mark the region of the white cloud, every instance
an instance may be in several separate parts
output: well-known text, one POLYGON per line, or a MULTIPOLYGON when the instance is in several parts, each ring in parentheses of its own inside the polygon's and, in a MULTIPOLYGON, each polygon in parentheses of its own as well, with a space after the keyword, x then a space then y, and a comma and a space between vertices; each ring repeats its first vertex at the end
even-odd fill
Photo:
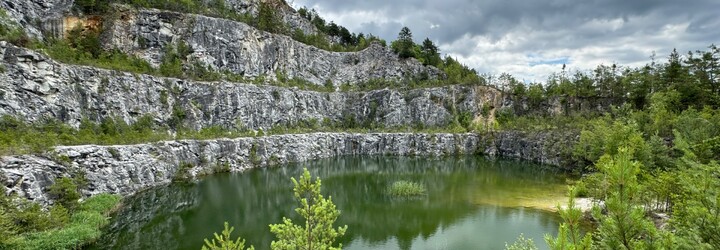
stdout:
POLYGON ((510 73, 522 80, 544 82, 550 74, 561 71, 563 61, 569 70, 590 70, 601 64, 609 65, 614 63, 631 67, 641 66, 649 62, 652 54, 657 52, 657 61, 665 61, 667 56, 675 47, 682 53, 691 50, 706 49, 709 44, 720 42, 720 16, 716 13, 720 6, 720 1, 714 0, 664 1, 648 0, 566 1, 502 0, 478 1, 456 0, 433 1, 429 0, 407 0, 387 1, 369 0, 357 2, 322 0, 297 0, 295 6, 311 6, 319 11, 322 16, 348 28, 353 32, 373 33, 389 40, 394 39, 401 24, 411 28, 417 41, 428 37, 439 45, 441 51, 476 69, 481 73, 499 74, 505 72, 510 73))

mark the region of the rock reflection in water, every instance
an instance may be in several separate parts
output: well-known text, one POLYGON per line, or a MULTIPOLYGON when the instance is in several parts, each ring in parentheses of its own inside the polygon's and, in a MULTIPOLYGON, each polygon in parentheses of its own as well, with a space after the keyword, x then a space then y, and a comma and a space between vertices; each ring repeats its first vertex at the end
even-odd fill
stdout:
POLYGON ((358 157, 341 157, 285 166, 250 170, 244 173, 211 176, 195 184, 185 185, 177 184, 149 190, 127 200, 126 205, 116 216, 115 220, 95 247, 99 249, 198 249, 202 244, 202 240, 221 230, 223 221, 228 221, 236 227, 235 235, 241 235, 258 249, 268 249, 273 236, 269 231, 269 224, 280 222, 284 215, 298 221, 293 211, 294 204, 290 179, 300 174, 303 166, 307 166, 313 176, 320 176, 323 181, 323 193, 330 196, 342 212, 338 225, 348 224, 348 233, 341 240, 346 249, 454 249, 503 248, 505 242, 512 242, 521 232, 540 243, 544 233, 554 233, 559 219, 552 213, 523 207, 523 202, 530 198, 549 197, 561 197, 564 192, 564 176, 536 165, 522 162, 501 160, 491 161, 479 156, 432 158, 376 156, 358 157), (404 200, 393 199, 385 194, 386 186, 397 180, 410 180, 425 184, 429 194, 418 199, 404 200))

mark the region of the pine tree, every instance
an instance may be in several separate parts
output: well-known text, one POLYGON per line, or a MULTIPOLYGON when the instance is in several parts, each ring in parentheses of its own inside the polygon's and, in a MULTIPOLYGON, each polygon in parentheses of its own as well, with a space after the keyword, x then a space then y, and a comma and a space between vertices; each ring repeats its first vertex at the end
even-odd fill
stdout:
POLYGON ((437 46, 428 38, 426 38, 423 42, 421 48, 422 55, 423 61, 426 65, 438 66, 441 62, 442 61, 439 54, 439 50, 437 46))
POLYGON ((394 52, 398 54, 401 58, 415 57, 414 49, 415 45, 412 37, 412 33, 408 27, 403 27, 398 35, 398 39, 391 44, 392 49, 393 48, 394 52))
POLYGON ((549 235, 545 235, 545 240, 549 247, 554 250, 588 250, 591 248, 592 242, 590 235, 586 235, 582 236, 580 232, 580 222, 582 218, 582 212, 579 208, 575 207, 575 202, 574 197, 576 192, 574 187, 570 187, 568 194, 569 198, 567 208, 563 209, 558 206, 559 213, 564 222, 559 227, 558 237, 554 238, 549 235))
POLYGON ((678 195, 671 224, 678 237, 679 244, 686 249, 720 249, 720 179, 718 173, 720 166, 719 162, 712 161, 707 164, 700 163, 698 157, 692 152, 691 145, 675 130, 675 148, 683 153, 683 157, 677 161, 682 170, 679 175, 681 191, 678 195))
POLYGON ((274 33, 282 33, 284 27, 281 18, 277 13, 273 6, 268 3, 263 1, 260 5, 257 22, 257 27, 262 30, 274 33))
POLYGON ((600 207, 594 207, 593 216, 600 222, 596 235, 596 247, 603 249, 636 249, 659 248, 660 241, 654 224, 645 217, 644 209, 638 205, 640 185, 637 180, 637 176, 640 171, 641 163, 632 160, 633 153, 631 149, 622 146, 616 155, 612 156, 605 154, 596 164, 603 174, 609 186, 608 195, 604 205, 605 215, 600 207))
MULTIPOLYGON (((13 219, 11 214, 5 210, 6 208, 0 205, 0 249, 10 249, 11 247, 9 246, 13 239, 16 234, 16 227, 14 223, 13 224, 13 219)), ((6 196, 4 194, 0 193, 0 196, 6 196)), ((1 200, 4 197, 0 197, 1 200)))
MULTIPOLYGON (((225 221, 224 225, 224 229, 220 235, 214 232, 214 239, 210 240, 204 239, 205 244, 202 248, 202 250, 246 250, 245 245, 245 240, 239 237, 234 241, 231 239, 231 235, 234 230, 234 227, 229 227, 229 223, 225 221)), ((247 250, 254 250, 254 246, 250 246, 247 250)))
POLYGON ((293 190, 296 198, 300 206, 294 210, 305 219, 305 226, 294 224, 289 218, 283 218, 283 224, 278 224, 270 225, 270 231, 275 234, 278 240, 271 243, 271 249, 306 250, 342 249, 342 244, 336 247, 332 246, 336 238, 345 234, 347 226, 337 228, 333 228, 333 224, 340 214, 330 198, 326 199, 321 195, 321 181, 318 177, 314 183, 308 170, 305 168, 303 174, 298 182, 294 177, 292 180, 295 186, 293 190))

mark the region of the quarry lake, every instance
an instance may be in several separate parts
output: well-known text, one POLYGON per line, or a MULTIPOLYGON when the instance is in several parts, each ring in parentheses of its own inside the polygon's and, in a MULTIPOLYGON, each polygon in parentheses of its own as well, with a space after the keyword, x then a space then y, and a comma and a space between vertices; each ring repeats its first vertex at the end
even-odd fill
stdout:
POLYGON ((313 176, 322 178, 322 194, 331 196, 341 213, 335 226, 348 225, 347 234, 340 239, 344 249, 503 249, 506 242, 511 243, 521 234, 543 244, 543 234, 556 234, 560 219, 552 210, 558 202, 564 201, 568 176, 533 163, 502 159, 490 160, 481 156, 429 157, 363 156, 359 157, 341 157, 249 170, 242 173, 212 175, 194 183, 177 183, 147 190, 126 199, 101 238, 92 248, 101 249, 200 249, 204 238, 212 238, 213 232, 221 232, 224 220, 234 227, 233 237, 241 236, 258 249, 268 249, 274 235, 270 233, 268 224, 280 223, 284 215, 299 223, 299 218, 293 210, 297 205, 293 198, 291 177, 298 177, 306 166, 313 176), (411 199, 397 199, 387 194, 388 185, 400 180, 419 182, 427 188, 426 195, 411 199))

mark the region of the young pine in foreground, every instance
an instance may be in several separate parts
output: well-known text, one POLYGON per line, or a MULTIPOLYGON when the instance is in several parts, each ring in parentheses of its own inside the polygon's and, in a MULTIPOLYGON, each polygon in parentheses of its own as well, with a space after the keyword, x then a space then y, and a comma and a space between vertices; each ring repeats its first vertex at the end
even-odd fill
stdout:
MULTIPOLYGON (((274 224, 270 225, 270 231, 275 234, 278 240, 271 243, 271 249, 288 250, 329 250, 342 249, 342 245, 333 246, 336 239, 344 235, 348 226, 333 228, 333 224, 339 216, 340 212, 330 198, 324 198, 321 193, 321 181, 318 177, 313 183, 309 170, 305 169, 299 180, 292 178, 294 195, 300 206, 294 210, 305 219, 304 225, 294 224, 292 220, 284 218, 282 224, 274 224)), ((229 226, 226 221, 223 232, 219 235, 215 232, 213 240, 205 239, 205 245, 201 248, 204 250, 214 250, 218 249, 229 250, 245 250, 245 240, 238 238, 234 241, 229 237, 234 228, 229 226)), ((251 245, 248 250, 255 249, 251 245)))
POLYGON ((592 239, 589 235, 582 235, 580 229, 580 223, 582 219, 582 210, 576 207, 574 197, 576 192, 574 187, 570 187, 568 194, 569 198, 567 208, 562 208, 558 205, 558 212, 564 222, 560 224, 557 237, 553 237, 547 233, 545 236, 545 240, 550 249, 556 250, 560 249, 565 250, 587 250, 591 249, 592 239))

